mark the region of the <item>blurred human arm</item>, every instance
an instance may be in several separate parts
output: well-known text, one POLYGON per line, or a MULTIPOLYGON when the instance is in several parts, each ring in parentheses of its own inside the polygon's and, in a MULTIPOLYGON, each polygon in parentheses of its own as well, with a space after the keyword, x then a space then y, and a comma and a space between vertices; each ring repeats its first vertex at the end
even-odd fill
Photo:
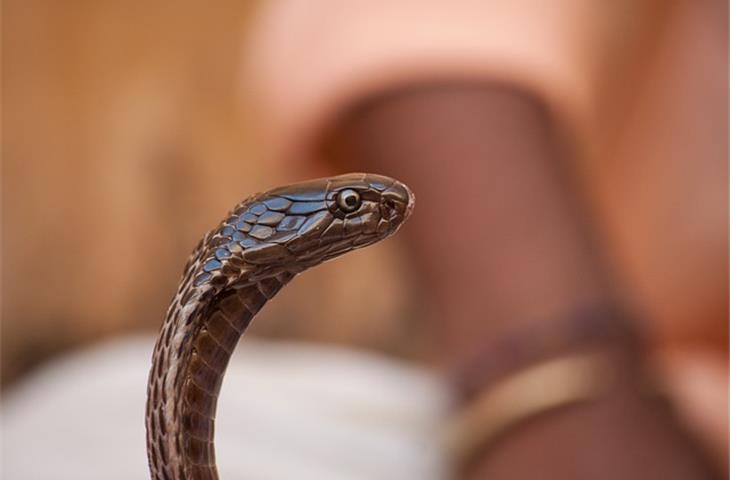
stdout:
MULTIPOLYGON (((348 159, 348 165, 405 178, 417 193, 418 210, 409 227, 409 246, 418 269, 429 327, 439 333, 439 356, 448 371, 464 371, 477 351, 509 332, 518 330, 524 338, 534 335, 570 336, 563 319, 592 305, 610 306, 618 302, 582 209, 582 203, 566 172, 566 154, 542 106, 528 94, 507 87, 454 84, 411 89, 388 97, 357 111, 339 132, 339 158, 348 159)), ((468 478, 536 478, 544 474, 554 478, 698 479, 711 477, 705 460, 671 414, 632 381, 643 358, 633 355, 633 342, 600 337, 599 332, 590 346, 565 341, 564 351, 591 348, 613 362, 619 380, 602 400, 556 412, 516 430, 486 451, 469 468, 468 478)), ((485 358, 489 362, 503 362, 510 351, 485 358)), ((471 383, 479 383, 480 369, 473 369, 471 383)), ((621 309, 610 309, 607 321, 624 322, 610 316, 621 309)))
MULTIPOLYGON (((314 7, 281 0, 265 10, 253 43, 252 90, 264 113, 274 159, 322 169, 321 139, 336 138, 348 113, 371 98, 381 99, 369 112, 369 150, 396 137, 385 133, 386 123, 401 135, 409 133, 402 123, 412 123, 411 138, 396 138, 387 168, 413 185, 420 201, 415 222, 426 208, 435 213, 427 228, 408 227, 428 237, 414 238, 409 247, 417 254, 428 246, 441 255, 451 253, 435 248, 447 237, 443 215, 457 215, 445 205, 424 206, 429 173, 438 178, 446 199, 448 178, 466 161, 478 166, 465 180, 463 190, 482 200, 486 186, 473 187, 482 177, 477 152, 482 151, 499 158, 500 148, 516 158, 532 158, 531 170, 519 170, 512 164, 502 164, 498 181, 487 194, 505 193, 507 186, 524 185, 525 196, 509 200, 532 215, 529 204, 558 208, 512 239, 506 232, 519 228, 520 215, 506 215, 501 200, 472 216, 461 209, 463 223, 453 226, 459 234, 476 221, 504 225, 487 237, 457 246, 483 252, 488 247, 502 246, 501 256, 481 265, 470 258, 447 267, 473 274, 488 266, 495 276, 468 283, 434 273, 423 277, 440 288, 425 293, 436 304, 443 295, 453 300, 433 317, 456 323, 443 340, 456 345, 462 339, 477 345, 482 322, 469 323, 470 314, 491 319, 490 331, 482 336, 499 337, 501 328, 514 325, 515 329, 554 325, 566 310, 589 301, 615 300, 600 257, 606 250, 615 253, 623 291, 649 315, 639 316, 653 350, 668 336, 683 342, 691 337, 704 348, 711 343, 726 349, 727 281, 716 265, 725 265, 726 221, 713 214, 708 202, 717 197, 724 176, 725 139, 718 140, 719 116, 707 116, 708 107, 727 103, 708 100, 726 87, 709 66, 717 49, 707 48, 720 21, 708 28, 707 19, 727 18, 706 4, 650 2, 475 2, 429 3, 404 0, 373 8, 371 2, 319 3, 314 7), (430 115, 443 115, 443 108, 424 107, 407 88, 447 79, 453 88, 498 83, 522 95, 520 108, 472 107, 470 117, 452 111, 442 124, 427 124, 430 115), (555 195, 555 189, 531 191, 535 179, 560 183, 572 160, 591 180, 583 185, 598 203, 594 217, 574 209, 585 202, 571 190, 555 195), (543 250, 528 249, 524 238, 553 222, 543 250), (410 172, 404 165, 407 150, 419 141, 421 155, 410 172), (492 310, 480 311, 461 299, 478 295, 490 300, 492 310), (552 138, 555 132, 567 133, 569 150, 555 152, 552 138), (583 224, 587 217, 608 228, 593 238, 583 224), (549 138, 550 149, 525 140, 529 134, 549 138), (458 138, 446 137, 458 118, 460 126, 470 125, 458 138), (528 276, 548 275, 541 286, 521 283, 528 276), (545 301, 521 306, 519 299, 525 292, 545 301), (656 46, 661 44, 663 68, 656 69, 656 46), (420 114, 402 112, 409 101, 420 114), (669 17, 675 36, 665 37, 669 17), (520 132, 505 133, 508 121, 520 132), (472 149, 472 157, 456 156, 465 150, 472 149), (685 60, 675 64, 678 51, 685 60)), ((693 422, 702 409, 703 426, 712 423, 704 408, 685 395, 679 411, 693 422)), ((717 433, 706 435, 722 462, 727 448, 717 433)), ((348 163, 346 168, 377 168, 372 158, 348 163)), ((727 402, 722 395, 713 397, 714 412, 727 402)), ((707 391, 722 392, 720 383, 707 391)), ((622 418, 608 425, 625 425, 622 418)))

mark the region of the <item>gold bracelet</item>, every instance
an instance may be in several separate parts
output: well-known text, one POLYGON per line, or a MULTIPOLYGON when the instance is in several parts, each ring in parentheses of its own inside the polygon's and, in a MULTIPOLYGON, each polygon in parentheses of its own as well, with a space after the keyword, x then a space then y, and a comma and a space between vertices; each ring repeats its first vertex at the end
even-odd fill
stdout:
POLYGON ((445 439, 447 448, 456 462, 464 462, 471 458, 478 450, 487 446, 499 436, 525 421, 536 416, 565 406, 597 399, 609 391, 616 379, 605 355, 593 353, 564 356, 546 361, 526 369, 486 389, 464 410, 451 419, 446 428, 445 439))

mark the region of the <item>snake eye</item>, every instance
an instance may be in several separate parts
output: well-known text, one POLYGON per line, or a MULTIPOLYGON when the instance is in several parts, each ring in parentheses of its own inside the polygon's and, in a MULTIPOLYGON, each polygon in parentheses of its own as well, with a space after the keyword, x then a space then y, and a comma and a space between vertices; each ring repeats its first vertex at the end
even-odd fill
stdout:
POLYGON ((337 203, 339 207, 342 211, 346 213, 350 213, 356 211, 361 205, 361 198, 358 192, 354 190, 350 189, 345 189, 338 194, 337 199, 337 203))

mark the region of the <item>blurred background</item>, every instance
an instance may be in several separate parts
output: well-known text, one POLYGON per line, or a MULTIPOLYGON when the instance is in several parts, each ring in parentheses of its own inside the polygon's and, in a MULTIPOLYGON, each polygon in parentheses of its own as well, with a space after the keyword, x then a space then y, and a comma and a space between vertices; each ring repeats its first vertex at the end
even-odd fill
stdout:
MULTIPOLYGON (((493 22, 464 29, 484 28, 487 47, 468 50, 486 62, 470 71, 468 54, 456 68, 434 59, 434 68, 421 68, 429 59, 401 37, 393 34, 398 16, 409 10, 420 20, 417 38, 459 37, 459 28, 429 33, 437 9, 404 2, 402 7, 379 4, 313 2, 306 7, 295 2, 149 2, 4 0, 2 15, 3 66, 2 251, 2 390, 6 478, 38 478, 8 445, 39 435, 23 420, 34 411, 20 408, 64 383, 64 370, 52 370, 69 355, 118 339, 150 339, 160 325, 186 259, 199 237, 247 194, 302 179, 338 172, 331 162, 318 160, 311 145, 347 105, 441 68, 521 86, 543 94, 576 143, 574 166, 601 228, 601 241, 641 317, 659 363, 677 374, 677 400, 712 458, 725 462, 727 427, 728 282, 727 277, 727 3, 720 1, 565 2, 573 14, 556 7, 536 15, 533 1, 497 7, 493 22), (389 69, 396 56, 378 64, 378 49, 398 48, 397 39, 404 40, 403 55, 421 55, 413 68, 389 69), (333 53, 333 44, 348 46, 333 53)), ((398 238, 315 269, 291 284, 257 319, 249 334, 265 340, 308 341, 381 354, 411 365, 426 365, 436 356, 434 332, 418 321, 413 269, 404 253, 407 241, 398 238)), ((442 385, 420 379, 414 389, 442 392, 442 385)), ((438 399, 423 416, 436 415, 445 400, 438 399)), ((144 354, 128 364, 147 368, 144 354)))

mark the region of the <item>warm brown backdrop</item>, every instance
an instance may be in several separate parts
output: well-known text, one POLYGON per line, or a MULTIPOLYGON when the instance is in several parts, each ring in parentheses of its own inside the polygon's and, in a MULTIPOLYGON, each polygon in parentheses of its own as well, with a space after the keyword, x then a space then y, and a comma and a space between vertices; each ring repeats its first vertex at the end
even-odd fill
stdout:
MULTIPOLYGON (((250 112, 240 69, 247 28, 257 5, 253 2, 92 1, 10 0, 3 1, 3 278, 2 378, 5 386, 53 354, 122 332, 157 329, 185 259, 198 237, 244 195, 282 182, 299 179, 307 173, 278 171, 268 163, 257 142, 256 119, 250 112)), ((584 165, 586 186, 602 215, 600 223, 625 285, 651 320, 650 327, 667 343, 708 346, 724 358, 727 344, 727 4, 719 1, 645 2, 657 12, 640 46, 615 64, 622 81, 607 75, 601 130, 594 133, 592 159, 584 165)), ((288 288, 255 325, 255 333, 345 342, 405 355, 420 355, 428 348, 427 333, 416 325, 398 238, 386 244, 314 270, 288 288)), ((621 38, 615 39, 617 56, 627 52, 621 38)))

